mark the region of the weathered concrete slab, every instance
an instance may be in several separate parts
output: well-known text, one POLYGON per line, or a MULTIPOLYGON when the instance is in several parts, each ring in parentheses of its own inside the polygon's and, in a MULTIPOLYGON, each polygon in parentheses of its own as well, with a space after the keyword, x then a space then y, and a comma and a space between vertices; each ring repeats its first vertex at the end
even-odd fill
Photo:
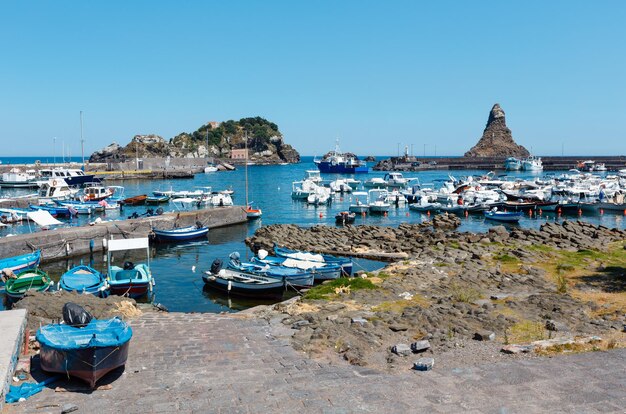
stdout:
POLYGON ((17 361, 23 343, 24 331, 26 324, 26 310, 20 309, 21 310, 0 311, 0 411, 4 404, 6 392, 9 390, 17 361))
POLYGON ((508 413, 571 412, 622 412, 626 402, 625 375, 626 349, 529 360, 512 359, 508 362, 451 370, 438 370, 436 366, 427 373, 415 373, 407 361, 407 374, 389 375, 363 367, 330 365, 309 359, 296 351, 285 341, 276 339, 266 321, 238 315, 194 314, 171 313, 167 314, 146 314, 132 323, 134 335, 125 372, 115 374, 104 381, 111 381, 112 389, 87 393, 63 393, 48 389, 24 402, 6 407, 5 413, 58 413, 65 404, 75 404, 80 412, 115 413, 173 412, 177 413, 236 412, 262 413, 271 412, 342 412, 504 412, 508 413))
POLYGON ((104 239, 118 238, 146 237, 153 227, 169 229, 176 223, 181 227, 194 224, 199 221, 210 228, 214 228, 247 222, 244 206, 233 206, 231 207, 219 207, 180 212, 166 213, 160 216, 145 217, 120 221, 105 222, 91 226, 71 227, 14 236, 0 239, 0 257, 9 257, 28 253, 41 248, 43 255, 43 261, 47 262, 90 253, 92 251, 104 251, 104 239))

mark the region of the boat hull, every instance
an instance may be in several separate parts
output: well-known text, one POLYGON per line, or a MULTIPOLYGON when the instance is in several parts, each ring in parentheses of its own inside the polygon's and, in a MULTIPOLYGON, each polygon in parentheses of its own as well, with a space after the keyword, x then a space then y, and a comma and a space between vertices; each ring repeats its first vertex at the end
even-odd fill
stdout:
POLYGON ((318 168, 321 173, 330 173, 347 174, 364 173, 368 173, 368 166, 352 166, 339 163, 340 164, 334 164, 327 162, 322 161, 317 164, 318 168))
POLYGON ((520 220, 524 213, 506 213, 496 214, 498 213, 485 212, 484 214, 485 218, 491 220, 501 222, 512 223, 516 223, 520 220))
POLYGON ((75 377, 87 382, 93 390, 98 380, 111 371, 125 365, 128 357, 129 346, 130 342, 124 344, 119 346, 97 347, 72 350, 58 350, 42 343, 40 351, 40 360, 41 368, 47 372, 58 373, 75 377))
POLYGON ((204 227, 199 229, 194 226, 192 230, 182 232, 162 230, 153 229, 154 236, 153 237, 154 240, 160 242, 171 242, 186 241, 193 240, 206 237, 209 231, 208 227, 204 227))
POLYGON ((126 296, 132 298, 140 298, 148 294, 150 287, 150 282, 132 283, 133 282, 122 283, 118 283, 110 282, 110 293, 113 295, 122 296, 126 296))
POLYGON ((203 275, 203 280, 206 285, 212 288, 226 293, 230 295, 259 298, 260 297, 281 299, 285 289, 283 281, 279 281, 262 285, 254 285, 242 283, 232 280, 225 279, 211 275, 203 275))

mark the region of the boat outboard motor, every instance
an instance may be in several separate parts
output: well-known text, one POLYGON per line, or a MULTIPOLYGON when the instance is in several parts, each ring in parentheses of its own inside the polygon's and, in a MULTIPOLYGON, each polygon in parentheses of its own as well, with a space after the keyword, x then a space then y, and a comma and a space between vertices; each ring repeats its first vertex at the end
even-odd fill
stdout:
POLYGON ((125 261, 123 265, 123 270, 133 270, 135 266, 134 263, 133 263, 129 261, 125 261))
POLYGON ((165 212, 164 211, 162 207, 158 207, 156 210, 156 215, 161 215, 165 212))
POLYGON ((233 264, 238 265, 241 263, 240 260, 240 256, 239 252, 234 252, 229 255, 229 257, 230 259, 233 264))
POLYGON ((196 221, 195 224, 197 229, 199 229, 203 228, 203 224, 199 221, 196 221))
POLYGON ((212 263, 210 270, 211 274, 217 275, 221 269, 223 264, 222 260, 218 258, 216 258, 212 263))
POLYGON ((76 327, 83 327, 89 324, 94 317, 82 307, 72 302, 69 302, 64 305, 62 310, 63 320, 65 324, 76 327))

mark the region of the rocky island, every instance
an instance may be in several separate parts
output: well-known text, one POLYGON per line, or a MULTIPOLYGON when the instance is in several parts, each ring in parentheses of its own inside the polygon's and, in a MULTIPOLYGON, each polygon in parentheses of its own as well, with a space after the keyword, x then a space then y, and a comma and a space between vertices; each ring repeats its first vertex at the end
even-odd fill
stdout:
POLYGON ((528 150, 522 146, 515 143, 511 131, 507 126, 504 112, 497 102, 491 109, 487 123, 482 136, 476 145, 463 155, 466 157, 516 157, 521 158, 528 157, 530 154, 528 150))
POLYGON ((223 122, 209 122, 201 126, 192 133, 183 132, 168 140, 158 135, 153 134, 145 135, 136 135, 129 144, 124 147, 115 142, 104 148, 93 153, 89 159, 91 163, 104 162, 122 162, 139 158, 213 158, 234 160, 240 158, 233 155, 233 150, 243 150, 245 146, 245 137, 247 136, 249 161, 261 164, 296 163, 300 161, 300 155, 291 145, 284 143, 283 136, 276 124, 260 117, 243 118, 238 121, 230 120, 223 122))

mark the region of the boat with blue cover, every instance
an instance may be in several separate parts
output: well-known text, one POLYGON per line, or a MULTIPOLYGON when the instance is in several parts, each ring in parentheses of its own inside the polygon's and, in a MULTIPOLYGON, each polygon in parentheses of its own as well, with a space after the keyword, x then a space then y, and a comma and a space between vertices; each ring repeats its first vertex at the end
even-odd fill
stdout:
POLYGON ((149 241, 147 237, 143 238, 108 240, 107 245, 107 260, 108 265, 107 280, 111 294, 136 298, 140 298, 152 292, 154 281, 150 269, 150 262, 149 241), (123 267, 113 266, 111 253, 130 250, 145 250, 148 261, 144 264, 135 264, 129 261, 124 262, 123 267))
POLYGON ((222 291, 230 295, 259 298, 270 298, 281 299, 286 287, 286 281, 282 278, 250 273, 231 269, 223 269, 221 259, 215 259, 211 266, 211 270, 205 272, 202 278, 206 286, 218 290, 222 291))
POLYGON ((494 210, 489 211, 485 211, 484 214, 485 218, 491 220, 502 222, 513 223, 517 223, 523 217, 524 213, 522 212, 502 212, 494 210))
POLYGON ((187 241, 206 237, 209 231, 208 227, 204 226, 200 223, 195 224, 197 225, 180 228, 176 228, 169 230, 152 229, 152 239, 159 242, 166 242, 187 241))
POLYGON ((228 268, 242 272, 277 278, 283 280, 290 285, 296 287, 308 287, 313 286, 315 278, 315 273, 311 270, 307 270, 278 266, 274 266, 264 263, 241 262, 239 252, 234 252, 229 255, 228 268))
POLYGON ((91 388, 95 387, 97 381, 109 372, 124 365, 127 360, 130 341, 132 337, 132 328, 118 317, 108 320, 100 320, 92 319, 86 326, 78 327, 67 324, 52 324, 41 327, 37 332, 36 339, 40 345, 40 365, 44 371, 72 376, 87 382, 91 388))
POLYGON ((353 265, 353 263, 351 258, 338 257, 326 254, 320 254, 289 249, 284 247, 281 247, 275 244, 273 249, 276 256, 293 258, 294 259, 309 261, 334 264, 338 264, 341 266, 343 274, 347 276, 351 276, 353 265))
POLYGON ((105 297, 108 296, 108 284, 104 275, 95 269, 89 266, 81 264, 72 268, 61 276, 58 287, 62 290, 70 292, 76 292, 80 294, 89 294, 101 297, 105 297))

